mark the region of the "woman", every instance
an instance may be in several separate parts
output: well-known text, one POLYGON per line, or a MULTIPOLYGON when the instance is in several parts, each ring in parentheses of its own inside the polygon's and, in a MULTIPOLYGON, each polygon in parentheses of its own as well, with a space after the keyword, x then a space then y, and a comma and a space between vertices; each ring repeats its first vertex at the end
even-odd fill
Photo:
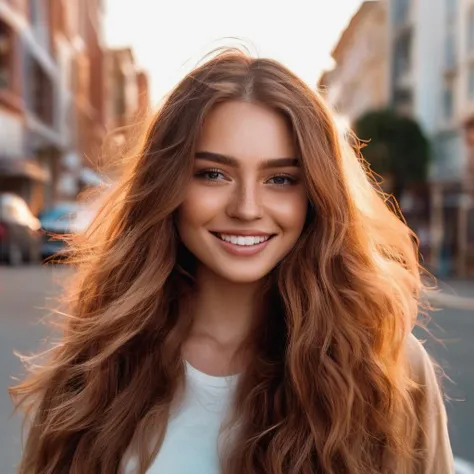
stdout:
POLYGON ((172 92, 147 131, 139 153, 126 162, 123 174, 78 249, 81 261, 61 344, 53 348, 48 361, 11 392, 21 404, 29 400, 32 420, 20 469, 21 474, 93 473, 224 474, 361 474, 390 473, 445 474, 453 472, 444 407, 433 368, 424 349, 410 334, 416 318, 422 288, 414 235, 387 207, 369 179, 363 165, 336 128, 334 118, 319 96, 279 63, 228 50, 191 72, 172 92))

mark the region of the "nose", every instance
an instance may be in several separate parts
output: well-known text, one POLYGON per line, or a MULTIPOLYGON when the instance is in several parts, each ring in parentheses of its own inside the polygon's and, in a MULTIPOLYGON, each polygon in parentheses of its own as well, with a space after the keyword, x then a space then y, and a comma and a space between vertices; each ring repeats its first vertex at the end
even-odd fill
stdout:
POLYGON ((257 185, 247 185, 243 184, 236 187, 229 200, 227 207, 227 213, 229 217, 245 221, 249 221, 259 219, 262 217, 262 206, 260 193, 257 185))

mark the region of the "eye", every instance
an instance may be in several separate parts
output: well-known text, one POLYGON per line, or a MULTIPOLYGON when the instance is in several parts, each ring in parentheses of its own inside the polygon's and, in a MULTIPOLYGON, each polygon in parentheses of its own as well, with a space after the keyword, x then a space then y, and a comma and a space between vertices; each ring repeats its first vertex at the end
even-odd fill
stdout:
POLYGON ((221 170, 215 169, 206 169, 204 170, 198 171, 195 175, 196 177, 204 180, 213 181, 217 181, 226 180, 225 176, 221 170))
POLYGON ((286 186, 295 184, 297 181, 295 177, 288 175, 277 175, 272 177, 267 181, 269 184, 273 184, 279 186, 286 186))

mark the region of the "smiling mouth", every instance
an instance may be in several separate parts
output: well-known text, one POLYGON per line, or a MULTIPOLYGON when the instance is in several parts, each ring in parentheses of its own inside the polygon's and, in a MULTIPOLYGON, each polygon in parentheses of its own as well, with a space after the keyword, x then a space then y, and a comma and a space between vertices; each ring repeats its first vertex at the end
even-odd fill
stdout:
POLYGON ((269 240, 275 236, 275 234, 262 235, 258 235, 254 236, 248 235, 243 236, 241 235, 235 235, 219 233, 215 232, 211 232, 214 236, 225 242, 231 243, 231 244, 244 247, 249 247, 258 245, 263 243, 269 240))

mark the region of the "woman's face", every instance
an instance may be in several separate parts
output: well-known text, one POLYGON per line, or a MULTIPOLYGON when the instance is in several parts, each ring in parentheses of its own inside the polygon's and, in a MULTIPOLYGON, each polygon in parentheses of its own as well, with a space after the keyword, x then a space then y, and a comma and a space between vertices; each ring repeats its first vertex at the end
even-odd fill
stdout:
POLYGON ((230 101, 217 105, 207 116, 197 144, 193 178, 188 187, 185 199, 178 212, 178 230, 183 243, 194 255, 200 263, 219 276, 233 282, 246 283, 258 281, 270 272, 294 246, 302 231, 305 221, 307 209, 307 196, 302 173, 290 132, 282 116, 270 109, 260 105, 237 101, 230 101))

